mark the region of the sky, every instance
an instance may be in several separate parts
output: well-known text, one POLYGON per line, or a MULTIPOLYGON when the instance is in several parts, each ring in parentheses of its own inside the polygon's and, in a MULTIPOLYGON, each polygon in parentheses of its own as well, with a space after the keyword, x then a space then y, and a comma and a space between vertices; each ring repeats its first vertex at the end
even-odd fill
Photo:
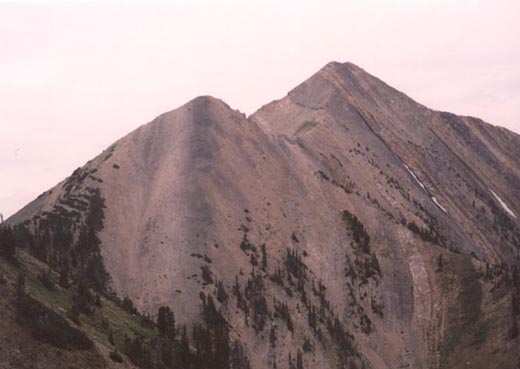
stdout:
POLYGON ((477 117, 520 133, 520 2, 516 0, 398 0, 284 1, 280 0, 88 1, 48 2, 43 1, 7 2, 0 0, 0 212, 6 218, 69 175, 116 140, 162 113, 173 109, 200 95, 210 95, 223 99, 233 108, 249 114, 270 101, 280 98, 330 61, 352 62, 418 101, 432 108, 477 117))

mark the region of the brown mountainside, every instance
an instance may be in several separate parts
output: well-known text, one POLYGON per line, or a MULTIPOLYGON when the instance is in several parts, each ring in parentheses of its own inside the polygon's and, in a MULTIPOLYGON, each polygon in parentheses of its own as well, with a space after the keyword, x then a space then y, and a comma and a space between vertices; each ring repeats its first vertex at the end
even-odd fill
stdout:
POLYGON ((332 62, 281 99, 265 105, 249 118, 213 97, 199 97, 135 130, 8 219, 8 224, 23 224, 25 231, 18 231, 26 249, 56 268, 69 264, 73 278, 85 278, 96 288, 130 297, 140 310, 155 315, 160 305, 171 306, 180 325, 200 322, 203 305, 199 292, 214 296, 217 308, 230 325, 230 336, 242 344, 253 368, 290 368, 290 364, 311 368, 519 368, 520 342, 518 337, 520 281, 520 135, 476 119, 430 110, 352 64, 332 62))

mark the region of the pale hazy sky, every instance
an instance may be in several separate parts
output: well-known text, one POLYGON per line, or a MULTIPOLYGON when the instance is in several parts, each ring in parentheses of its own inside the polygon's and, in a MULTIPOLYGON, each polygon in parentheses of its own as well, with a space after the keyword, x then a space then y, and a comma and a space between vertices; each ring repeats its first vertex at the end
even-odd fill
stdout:
POLYGON ((285 94, 330 61, 351 61, 427 106, 460 114, 477 116, 520 133, 520 0, 442 0, 430 1, 410 0, 230 1, 206 0, 158 2, 95 1, 45 2, 6 2, 0 1, 0 211, 8 216, 67 176, 117 139, 163 112, 176 108, 196 96, 208 94, 223 99, 234 108, 250 114, 262 105, 285 94))

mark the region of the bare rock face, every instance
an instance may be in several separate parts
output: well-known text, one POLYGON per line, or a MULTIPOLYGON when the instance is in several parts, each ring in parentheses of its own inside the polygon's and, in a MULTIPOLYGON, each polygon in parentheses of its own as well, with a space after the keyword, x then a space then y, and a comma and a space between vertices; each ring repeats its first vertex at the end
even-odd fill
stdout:
POLYGON ((51 190, 47 191, 8 220, 12 224, 21 224, 29 251, 55 265, 70 264, 74 274, 121 297, 129 296, 140 309, 154 315, 160 305, 171 305, 179 322, 189 325, 201 321, 201 293, 214 295, 217 307, 230 325, 232 337, 243 343, 253 368, 288 368, 298 360, 306 368, 519 368, 520 343, 518 336, 520 283, 520 136, 476 119, 430 110, 352 64, 330 63, 282 99, 268 103, 249 118, 213 97, 200 97, 156 119, 124 137, 51 190))

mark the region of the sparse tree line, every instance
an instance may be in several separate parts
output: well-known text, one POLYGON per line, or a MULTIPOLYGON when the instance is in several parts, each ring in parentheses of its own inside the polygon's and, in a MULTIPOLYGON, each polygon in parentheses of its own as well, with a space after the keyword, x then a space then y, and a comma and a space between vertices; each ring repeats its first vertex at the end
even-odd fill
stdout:
MULTIPOLYGON (((363 367, 363 361, 357 353, 354 346, 353 337, 333 310, 332 305, 326 297, 326 288, 321 280, 316 282, 304 261, 305 251, 302 252, 294 248, 286 248, 281 264, 271 273, 267 270, 268 260, 266 247, 263 243, 260 248, 262 252, 262 263, 251 263, 252 270, 242 289, 240 282, 237 274, 233 288, 233 295, 236 299, 237 307, 243 312, 246 325, 252 327, 256 334, 260 334, 267 326, 271 348, 277 347, 279 330, 286 328, 293 336, 296 331, 296 323, 291 313, 293 302, 289 303, 283 299, 273 298, 272 304, 268 304, 265 297, 266 289, 266 280, 270 280, 276 286, 280 287, 289 301, 293 300, 297 305, 302 306, 307 310, 307 322, 316 340, 325 346, 332 342, 338 360, 337 364, 339 368, 354 368, 363 367), (273 323, 278 319, 284 323, 281 327, 273 323), (312 301, 317 300, 317 305, 312 301), (298 300, 294 301, 297 296, 298 300)), ((289 352, 286 363, 290 369, 304 368, 304 355, 314 350, 314 345, 310 337, 305 337, 303 346, 296 350, 296 357, 289 352)), ((247 254, 256 253, 258 249, 245 235, 239 247, 247 254)), ((365 243, 365 250, 369 241, 369 237, 360 224, 359 231, 356 235, 360 243, 365 243)), ((292 243, 298 245, 299 241, 293 232, 291 236, 292 243)), ((270 365, 274 368, 278 368, 276 357, 270 365)))
POLYGON ((99 189, 87 188, 85 194, 75 195, 67 192, 49 212, 44 212, 11 228, 13 234, 17 244, 27 250, 38 259, 48 264, 53 268, 67 274, 67 278, 77 280, 81 279, 91 287, 100 291, 104 290, 108 279, 108 275, 104 267, 100 251, 101 242, 96 234, 103 229, 104 219, 104 200, 99 189))
POLYGON ((218 310, 211 294, 207 295, 201 292, 200 297, 202 304, 202 321, 192 326, 190 335, 186 325, 177 326, 173 310, 167 306, 159 307, 156 323, 159 335, 150 341, 137 337, 133 339, 126 338, 124 344, 124 352, 134 364, 144 368, 156 369, 171 368, 200 369, 250 369, 249 360, 243 347, 239 342, 232 339, 229 334, 229 326, 226 320, 218 310))
POLYGON ((369 335, 374 331, 374 326, 366 311, 368 307, 377 317, 383 317, 385 306, 377 288, 382 277, 382 273, 376 253, 372 249, 372 241, 365 226, 356 215, 345 209, 341 214, 347 234, 351 235, 352 239, 345 254, 345 271, 347 295, 348 304, 347 309, 349 316, 356 320, 359 327, 363 333, 369 335))

